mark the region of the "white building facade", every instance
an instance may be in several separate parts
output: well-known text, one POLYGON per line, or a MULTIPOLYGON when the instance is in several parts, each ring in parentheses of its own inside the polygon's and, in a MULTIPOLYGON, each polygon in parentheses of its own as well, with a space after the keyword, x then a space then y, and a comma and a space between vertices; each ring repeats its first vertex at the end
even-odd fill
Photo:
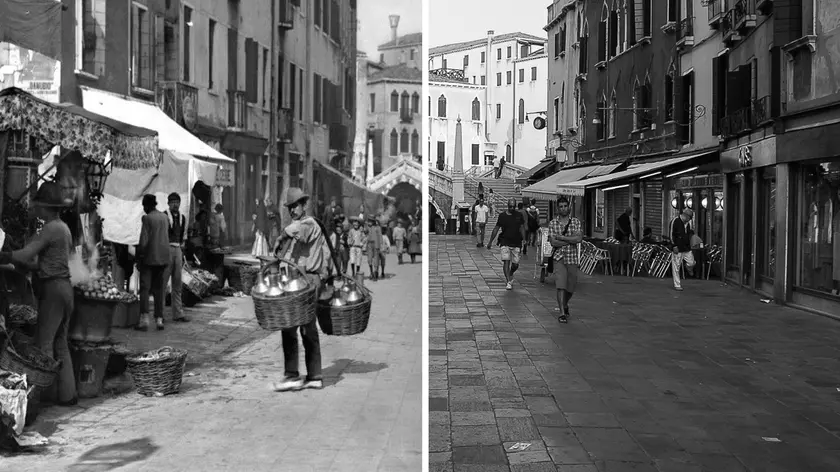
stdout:
MULTIPOLYGON (((484 109, 482 115, 483 127, 487 134, 487 147, 496 154, 505 155, 507 162, 528 168, 535 165, 546 156, 546 129, 536 130, 532 125, 534 116, 545 116, 546 109, 548 60, 545 54, 546 38, 523 33, 513 33, 498 35, 489 30, 487 38, 478 40, 435 47, 429 50, 429 71, 450 69, 460 71, 469 83, 485 87, 483 101, 484 109)), ((436 160, 436 152, 433 148, 430 154, 432 161, 436 160)), ((430 140, 435 140, 434 135, 430 135, 430 140)), ((435 116, 435 109, 429 115, 435 116)), ((465 153, 465 167, 468 160, 465 153)))
POLYGON ((431 74, 429 80, 429 95, 426 100, 430 111, 426 130, 428 159, 429 166, 441 170, 454 168, 454 162, 457 124, 461 121, 463 170, 473 167, 492 168, 493 150, 487 144, 485 122, 486 105, 484 101, 486 87, 453 78, 439 76, 431 74))

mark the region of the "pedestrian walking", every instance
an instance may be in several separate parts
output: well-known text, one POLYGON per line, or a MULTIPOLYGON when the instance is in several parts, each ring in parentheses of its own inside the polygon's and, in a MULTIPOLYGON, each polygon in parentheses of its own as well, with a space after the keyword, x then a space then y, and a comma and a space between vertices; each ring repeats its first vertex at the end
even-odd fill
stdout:
POLYGON ((344 231, 343 226, 337 219, 333 226, 333 232, 331 236, 331 243, 333 247, 337 252, 338 258, 341 265, 339 269, 341 274, 347 274, 349 255, 348 233, 344 231))
POLYGON ((483 195, 479 195, 479 200, 474 210, 478 242, 476 247, 480 248, 484 247, 486 226, 490 213, 490 207, 485 204, 483 195))
POLYGON ((164 292, 166 281, 164 277, 168 263, 171 259, 169 244, 169 224, 167 216, 156 209, 157 202, 155 196, 147 194, 143 198, 142 204, 145 212, 141 220, 141 231, 140 238, 136 253, 140 275, 140 304, 141 318, 135 329, 142 331, 147 331, 151 321, 149 317, 149 301, 150 293, 154 298, 154 317, 158 331, 164 329, 163 320, 164 292))
POLYGON ((376 282, 379 278, 379 270, 380 256, 379 258, 382 242, 382 235, 380 227, 375 216, 372 214, 368 220, 367 233, 367 256, 370 273, 370 279, 376 282))
POLYGON ((382 232, 381 241, 382 239, 379 255, 380 270, 380 274, 381 278, 385 279, 385 272, 386 256, 390 251, 391 243, 387 233, 387 225, 381 226, 381 234, 382 232))
POLYGON ((38 314, 36 332, 36 344, 43 352, 61 363, 55 380, 56 394, 55 399, 60 406, 73 406, 78 402, 73 363, 68 344, 68 328, 74 308, 74 294, 70 279, 69 261, 72 249, 72 238, 70 228, 60 217, 61 211, 73 203, 63 198, 61 185, 54 182, 44 182, 38 190, 33 201, 36 216, 45 221, 40 231, 23 249, 12 252, 7 251, 0 253, 0 264, 13 264, 26 267, 35 266, 38 283, 38 314))
POLYGON ((692 272, 695 265, 695 259, 691 250, 691 240, 686 227, 693 217, 693 211, 690 209, 686 209, 672 221, 670 227, 670 233, 672 245, 672 275, 675 291, 683 291, 681 283, 681 271, 684 261, 688 271, 692 272))
POLYGON ((501 165, 501 158, 500 156, 496 156, 493 160, 494 174, 494 179, 499 179, 500 175, 501 165))
MULTIPOLYGON (((180 213, 181 198, 178 193, 174 192, 168 196, 168 209, 165 213, 167 220, 167 236, 169 256, 163 279, 164 286, 171 281, 171 304, 173 320, 177 322, 185 322, 190 320, 183 315, 182 296, 182 275, 184 259, 183 249, 187 239, 186 216, 180 213)), ((205 226, 200 218, 201 212, 196 217, 196 240, 195 248, 200 257, 203 256, 202 252, 205 235, 205 226)), ((162 317, 156 320, 158 329, 163 329, 163 321, 162 317)))
POLYGON ((519 265, 521 255, 521 251, 525 238, 525 223, 521 212, 516 209, 516 203, 515 199, 509 199, 507 203, 507 211, 499 215, 496 225, 491 235, 490 244, 496 240, 497 233, 499 235, 498 244, 501 249, 501 258, 503 262, 503 270, 505 278, 507 290, 512 290, 512 284, 514 279, 514 275, 519 265))
POLYGON ((251 255, 255 257, 266 257, 269 255, 270 247, 266 238, 269 237, 265 232, 268 217, 265 203, 256 198, 256 208, 255 212, 252 216, 252 233, 255 238, 252 248, 251 255))
POLYGON ((413 224, 409 232, 408 241, 408 251, 410 258, 411 263, 414 264, 417 256, 421 255, 422 249, 421 222, 416 223, 418 224, 413 224))
POLYGON ((209 228, 210 243, 217 247, 223 246, 225 242, 224 240, 227 232, 227 228, 225 218, 223 212, 224 209, 222 204, 216 204, 214 213, 211 216, 209 228))
MULTIPOLYGON (((308 196, 300 188, 290 188, 287 193, 286 206, 291 215, 292 221, 282 232, 277 243, 277 251, 282 257, 291 261, 303 269, 308 280, 317 287, 316 297, 320 298, 322 291, 322 283, 330 274, 331 255, 327 241, 317 220, 307 215, 308 196)), ((290 391, 308 388, 323 389, 320 340, 316 318, 314 318, 306 325, 281 331, 282 345, 285 363, 285 374, 283 380, 274 384, 275 391, 290 391), (300 377, 299 364, 298 330, 300 332, 305 353, 305 362, 307 373, 305 380, 300 377)))
POLYGON ((555 310, 561 312, 558 321, 566 324, 570 315, 569 302, 573 295, 577 286, 580 261, 579 245, 582 241, 582 225, 578 218, 570 217, 571 208, 570 203, 565 197, 561 196, 557 202, 558 215, 549 224, 549 236, 552 247, 554 247, 553 256, 554 263, 553 268, 558 306, 555 310))
POLYGON ((526 240, 528 245, 532 246, 536 246, 537 233, 539 229, 540 225, 539 221, 540 217, 539 209, 537 208, 535 199, 530 199, 530 205, 526 210, 528 218, 527 221, 527 229, 526 240))
POLYGON ((403 265, 403 255, 405 252, 405 248, 407 236, 406 230, 403 226, 404 224, 402 220, 398 220, 397 225, 393 232, 395 248, 397 255, 399 265, 403 265))
POLYGON ((349 252, 350 257, 349 261, 352 268, 352 273, 354 277, 361 272, 361 268, 363 263, 363 252, 367 245, 367 236, 362 227, 361 226, 361 221, 356 217, 351 217, 352 227, 348 233, 348 241, 350 253, 349 252))
POLYGON ((519 202, 517 205, 517 210, 522 216, 523 225, 523 229, 525 236, 523 239, 522 251, 522 255, 527 255, 528 229, 528 215, 527 211, 523 202, 519 202))

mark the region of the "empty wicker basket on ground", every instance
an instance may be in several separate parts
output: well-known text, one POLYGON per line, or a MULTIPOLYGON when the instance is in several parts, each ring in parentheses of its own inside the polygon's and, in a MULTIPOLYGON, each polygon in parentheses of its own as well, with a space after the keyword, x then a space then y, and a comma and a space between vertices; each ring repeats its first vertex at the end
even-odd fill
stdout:
POLYGON ((148 396, 162 396, 178 392, 181 386, 187 355, 187 351, 166 346, 154 351, 149 351, 138 355, 126 357, 127 368, 136 386, 138 393, 148 396))
POLYGON ((327 299, 317 300, 317 313, 318 321, 322 331, 328 335, 343 336, 359 334, 365 331, 368 325, 371 310, 372 296, 369 290, 358 284, 352 278, 341 275, 328 279, 327 284, 333 286, 334 290, 333 296, 327 299), (338 280, 342 281, 341 286, 335 286, 338 280))
POLYGON ((286 259, 277 259, 271 261, 263 260, 263 266, 251 294, 254 304, 255 313, 259 326, 266 330, 274 331, 293 328, 305 325, 315 319, 317 286, 305 277, 304 272, 292 262, 286 259), (269 270, 277 265, 277 272, 269 274, 269 270), (289 268, 296 270, 296 274, 290 273, 289 268), (281 262, 288 265, 280 267, 281 262))
POLYGON ((250 294, 261 267, 247 264, 236 264, 234 265, 228 266, 228 285, 233 288, 246 294, 250 294))
POLYGON ((0 369, 20 374, 26 374, 29 384, 41 387, 47 387, 51 386, 56 377, 60 362, 54 360, 35 346, 26 342, 18 342, 22 337, 15 337, 13 342, 9 342, 0 354, 0 369))

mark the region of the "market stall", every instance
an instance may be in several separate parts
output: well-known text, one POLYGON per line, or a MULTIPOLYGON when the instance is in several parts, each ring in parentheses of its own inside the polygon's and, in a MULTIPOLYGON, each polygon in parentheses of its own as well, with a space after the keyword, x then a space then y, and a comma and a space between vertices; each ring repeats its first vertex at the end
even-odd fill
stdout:
MULTIPOLYGON (((29 213, 33 193, 51 187, 57 215, 70 228, 75 248, 70 256, 71 282, 75 287, 76 306, 112 306, 114 300, 126 294, 108 290, 85 291, 81 289, 85 284, 94 283, 102 277, 99 256, 101 236, 96 208, 111 169, 139 169, 156 167, 159 161, 158 136, 155 131, 123 123, 91 112, 72 104, 51 104, 16 88, 0 90, 0 193, 3 197, 0 244, 7 253, 22 249, 40 229, 40 222, 29 213), (43 182, 51 183, 39 190, 43 182)), ((30 267, 18 263, 0 267, 0 292, 2 296, 2 318, 9 323, 0 323, 0 370, 26 375, 28 384, 45 389, 53 385, 60 363, 52 358, 55 353, 39 351, 33 338, 38 320, 36 296, 47 292, 39 289, 40 282, 30 276, 30 267), (10 298, 7 289, 14 288, 10 298)), ((75 330, 87 332, 96 328, 75 315, 75 330)), ((112 316, 113 311, 99 309, 103 317, 112 316)), ((72 365, 69 359, 61 359, 62 365, 72 365)), ((8 404, 0 402, 5 414, 8 404)), ((73 372, 78 383, 80 371, 73 372)))

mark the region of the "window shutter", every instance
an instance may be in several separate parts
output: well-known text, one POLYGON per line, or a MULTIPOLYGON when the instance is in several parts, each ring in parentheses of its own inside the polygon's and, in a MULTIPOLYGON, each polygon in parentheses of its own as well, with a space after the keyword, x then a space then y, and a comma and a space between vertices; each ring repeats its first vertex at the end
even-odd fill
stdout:
POLYGON ((332 118, 332 105, 333 93, 331 83, 324 77, 322 77, 322 99, 321 103, 322 109, 322 122, 328 124, 333 123, 332 118))
POLYGON ((781 81, 781 49, 776 45, 771 51, 771 85, 770 108, 772 118, 777 118, 781 113, 781 90, 782 86, 781 81))
POLYGON ((286 103, 286 92, 284 88, 286 83, 285 78, 285 62, 281 54, 277 59, 277 65, 278 69, 277 74, 277 109, 282 108, 286 103))
POLYGON ((599 62, 606 60, 607 34, 607 23, 604 21, 600 21, 598 25, 598 58, 599 62))
POLYGON ((712 132, 714 136, 720 135, 719 126, 719 107, 720 81, 719 74, 721 73, 720 68, 720 57, 715 57, 712 61, 712 74, 713 78, 712 91, 712 132))
POLYGON ((259 71, 258 56, 258 45, 252 38, 246 38, 245 44, 246 60, 246 72, 247 76, 246 85, 246 89, 247 101, 250 103, 256 103, 258 98, 259 71))
POLYGON ((228 29, 228 86, 229 90, 238 90, 238 31, 234 29, 228 29))

